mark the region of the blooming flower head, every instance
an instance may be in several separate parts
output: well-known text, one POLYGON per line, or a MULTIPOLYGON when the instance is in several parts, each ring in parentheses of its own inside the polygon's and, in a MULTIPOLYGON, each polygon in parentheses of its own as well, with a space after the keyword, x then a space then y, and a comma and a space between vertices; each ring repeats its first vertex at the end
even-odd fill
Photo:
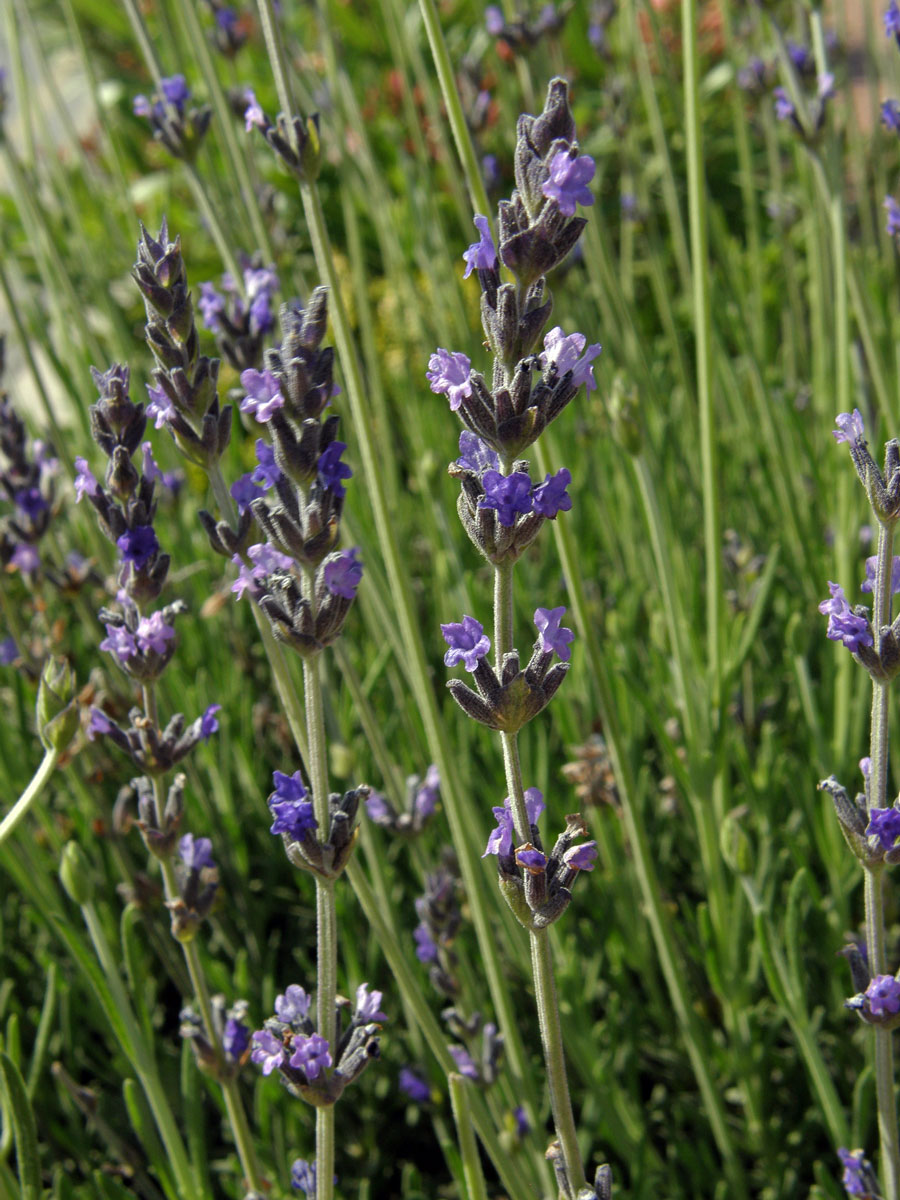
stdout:
POLYGON ((40 557, 36 548, 29 543, 23 542, 16 545, 10 559, 12 564, 25 574, 35 573, 40 568, 40 557))
POLYGON ((200 719, 200 728, 199 735, 202 740, 206 741, 220 728, 219 723, 215 716, 222 706, 218 704, 214 704, 207 707, 200 719))
MULTIPOLYGON (((861 592, 873 592, 877 562, 877 556, 871 556, 866 559, 866 577, 861 586, 861 592)), ((895 594, 900 591, 900 556, 893 556, 891 574, 891 593, 895 594)))
POLYGON ((533 503, 534 511, 545 517, 552 519, 561 511, 569 511, 572 506, 572 501, 566 489, 571 481, 571 474, 567 468, 562 468, 553 475, 547 474, 544 482, 535 487, 533 493, 533 503))
POLYGON ((152 526, 148 525, 138 525, 122 534, 116 541, 116 545, 124 562, 134 563, 135 568, 140 568, 159 551, 159 544, 152 526))
POLYGON ((135 638, 138 648, 143 652, 153 651, 163 655, 166 651, 166 643, 175 636, 175 629, 166 624, 162 612, 157 611, 149 616, 140 618, 137 628, 135 638))
POLYGON ((838 429, 832 431, 836 442, 841 443, 846 442, 853 448, 864 436, 864 424, 862 416, 858 409, 854 409, 852 414, 846 413, 838 414, 835 419, 838 429))
POLYGON ((574 634, 572 630, 560 626, 560 621, 566 610, 565 606, 561 606, 551 609, 541 608, 535 609, 534 620, 538 633, 543 653, 555 652, 564 661, 568 661, 570 657, 569 645, 574 639, 574 634))
POLYGON ((303 1159, 298 1159, 293 1162, 291 1172, 291 1184, 294 1189, 301 1191, 308 1197, 314 1200, 316 1193, 316 1164, 303 1159))
POLYGON ((440 348, 429 358, 429 370, 425 374, 433 393, 447 395, 451 411, 457 411, 463 400, 471 395, 472 389, 469 380, 471 365, 469 358, 465 354, 440 348))
POLYGON ((249 133, 255 127, 266 129, 269 123, 263 110, 257 100, 253 89, 247 88, 244 93, 244 100, 247 106, 244 112, 245 130, 249 133))
POLYGON ((80 502, 84 495, 93 496, 97 495, 99 488, 98 482, 90 469, 86 459, 82 457, 75 457, 75 476, 74 485, 76 497, 76 502, 80 502))
POLYGON ((274 412, 285 404, 277 381, 270 371, 266 370, 260 372, 249 367, 240 374, 241 383, 247 393, 239 404, 241 412, 249 413, 259 422, 264 423, 270 420, 274 412))
POLYGON ((264 439, 260 438, 256 442, 255 447, 258 465, 252 476, 254 480, 265 488, 273 486, 278 482, 281 476, 281 472, 276 463, 273 449, 264 439))
POLYGON ((889 37, 893 36, 900 43, 900 9, 896 0, 889 0, 889 4, 883 16, 885 33, 889 37))
POLYGON ((134 635, 122 626, 106 624, 107 637, 100 644, 99 649, 115 654, 121 661, 136 656, 138 652, 134 635))
POLYGON ((356 994, 356 1004, 354 1014, 354 1020, 360 1024, 379 1021, 387 1021, 387 1016, 380 1009, 382 998, 382 991, 373 991, 369 995, 367 983, 361 983, 357 989, 356 994))
POLYGON ((285 993, 278 995, 275 1000, 274 1009, 278 1019, 288 1025, 305 1020, 308 1014, 311 1004, 311 998, 302 986, 295 984, 287 986, 285 993))
POLYGON ((512 527, 515 523, 517 513, 527 514, 532 511, 531 480, 526 472, 513 472, 508 477, 497 471, 490 470, 483 473, 482 482, 485 494, 479 501, 478 508, 496 510, 500 524, 506 527, 512 527))
POLYGON ((597 387, 593 374, 592 362, 601 352, 601 347, 598 343, 586 347, 586 337, 578 332, 566 336, 561 327, 557 326, 544 337, 544 352, 538 357, 542 367, 545 371, 551 363, 555 364, 558 376, 562 376, 572 371, 572 385, 578 387, 585 384, 588 394, 597 387))
POLYGON ((596 857, 598 853, 596 841, 591 840, 570 848, 563 855, 563 862, 570 870, 593 870, 596 857))
POLYGON ((142 94, 135 96, 133 103, 133 111, 136 116, 165 120, 166 115, 166 104, 172 105, 179 113, 183 115, 185 105, 191 94, 183 74, 160 79, 160 92, 155 92, 150 99, 142 94))
POLYGON ((110 733, 113 727, 113 724, 102 710, 96 707, 92 707, 88 726, 87 735, 89 740, 94 740, 97 735, 102 735, 110 733))
POLYGON ((267 1076, 283 1064, 285 1057, 285 1049, 280 1040, 267 1030, 253 1033, 252 1043, 251 1060, 261 1066, 263 1075, 267 1076))
POLYGON ((463 277, 467 279, 473 270, 491 270, 497 265, 497 254, 490 229, 488 218, 478 213, 474 218, 474 223, 480 234, 479 241, 470 245, 464 253, 463 257, 467 265, 463 277))
POLYGON ((550 164, 550 177, 542 186, 543 195, 555 201, 563 215, 569 217, 574 216, 576 205, 589 206, 594 203, 594 198, 587 184, 593 179, 595 172, 595 163, 590 156, 584 155, 576 157, 564 150, 559 150, 550 164))
POLYGON ((17 507, 28 517, 33 519, 49 507, 48 502, 37 487, 27 488, 15 493, 14 500, 17 507))
POLYGON ((829 617, 826 635, 830 640, 841 641, 847 649, 856 652, 859 646, 873 646, 873 638, 868 622, 865 618, 854 614, 847 601, 842 588, 837 583, 829 582, 829 588, 832 599, 821 602, 818 606, 820 613, 829 617))
POLYGON ((868 1196, 870 1192, 871 1167, 862 1150, 850 1151, 844 1148, 839 1148, 838 1153, 844 1169, 842 1177, 842 1183, 849 1196, 868 1196))
POLYGON ((16 643, 13 637, 9 636, 0 641, 0 666, 10 666, 19 656, 19 651, 16 643))
POLYGON ((416 955, 421 963, 437 962, 439 955, 439 949, 437 944, 434 940, 426 923, 422 922, 414 929, 414 938, 416 945, 416 955))
POLYGON ((886 231, 889 236, 896 237, 900 232, 900 207, 893 196, 886 196, 883 205, 887 213, 886 231))
POLYGON ((323 1070, 332 1066, 332 1058, 327 1040, 316 1032, 308 1036, 302 1035, 295 1035, 293 1042, 293 1052, 289 1061, 291 1066, 303 1070, 308 1080, 313 1082, 323 1070))
POLYGON ((337 497, 344 497, 346 490, 342 481, 351 477, 353 473, 351 468, 340 460, 347 444, 337 441, 332 441, 326 448, 319 457, 317 464, 318 479, 322 486, 334 492, 337 497))
POLYGON ((193 834, 187 833, 179 839, 178 850, 181 859, 190 870, 199 871, 205 868, 214 868, 215 864, 212 855, 212 843, 210 838, 194 838, 193 834))
POLYGON ((473 432, 469 430, 462 430, 459 437, 459 445, 460 455, 455 464, 481 475, 488 470, 499 471, 499 455, 490 445, 473 432))
MULTIPOLYGON (((507 796, 502 807, 496 806, 491 809, 498 825, 490 834, 485 852, 482 857, 492 854, 508 857, 512 854, 514 831, 511 804, 511 800, 507 796)), ((535 825, 545 806, 542 794, 539 789, 532 787, 525 790, 524 795, 528 825, 535 825)))
POLYGON ((240 476, 230 488, 230 493, 241 514, 247 509, 253 500, 262 497, 265 493, 265 489, 254 482, 254 473, 250 472, 240 476))
POLYGON ((340 596, 345 599, 353 599, 361 581, 363 572, 363 564, 358 561, 359 547, 354 547, 326 561, 323 570, 323 577, 326 588, 331 594, 340 596))
POLYGON ((887 1013, 894 1014, 900 1011, 900 982, 894 976, 884 974, 873 977, 865 992, 871 1012, 878 1017, 887 1013))
POLYGON ((315 829, 317 824, 313 805, 301 780, 301 774, 299 770, 290 776, 278 771, 273 772, 274 792, 268 797, 268 804, 274 818, 270 831, 274 834, 285 833, 294 841, 300 841, 308 830, 315 829))
POLYGON ((428 769, 424 780, 416 792, 413 803, 414 811, 420 819, 425 820, 434 812, 440 795, 440 775, 436 764, 431 764, 428 769))
POLYGON ((773 91, 775 115, 778 120, 790 120, 796 117, 796 109, 786 90, 782 87, 776 87, 773 91))
POLYGON ((442 634, 449 648, 445 653, 444 662, 446 666, 452 667, 462 662, 466 670, 472 672, 476 670, 478 661, 487 654, 490 648, 490 640, 484 633, 483 626, 473 617, 464 614, 462 623, 450 623, 441 625, 442 634))
POLYGON ((485 24, 488 33, 493 36, 499 36, 502 32, 505 26, 505 22, 501 8, 495 5, 490 5, 484 10, 485 24))
POLYGON ((425 1103, 430 1099, 431 1089, 425 1080, 415 1071, 408 1067, 404 1067, 399 1073, 398 1082, 400 1088, 414 1103, 425 1103))
POLYGON ((881 846, 885 851, 893 849, 896 841, 900 834, 900 810, 892 807, 886 809, 872 808, 869 813, 870 820, 865 832, 867 836, 875 836, 879 839, 881 846))

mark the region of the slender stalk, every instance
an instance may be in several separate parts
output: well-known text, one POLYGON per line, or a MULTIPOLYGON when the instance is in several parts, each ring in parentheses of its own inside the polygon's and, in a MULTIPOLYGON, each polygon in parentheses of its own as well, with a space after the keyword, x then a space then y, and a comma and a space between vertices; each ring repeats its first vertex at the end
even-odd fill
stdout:
POLYGON ((468 1086, 463 1076, 453 1072, 448 1077, 451 1102, 463 1164, 468 1200, 487 1200, 487 1193, 476 1142, 473 1132, 468 1099, 468 1086))
POLYGON ((700 110, 697 0, 682 0, 682 36, 684 48, 684 91, 687 150, 689 223, 691 239, 691 270, 696 348, 697 391, 700 419, 700 448, 704 509, 707 651, 713 705, 716 709, 721 702, 720 692, 722 669, 722 586, 721 523, 718 502, 717 458, 712 387, 711 320, 708 269, 708 228, 701 117, 700 110))
MULTIPOLYGON (((881 1178, 886 1200, 897 1200, 900 1195, 900 1149, 894 1079, 892 1031, 877 1027, 873 1029, 878 1121, 881 1150, 881 1178)), ((870 808, 887 808, 889 737, 888 718, 889 682, 873 680, 870 756, 871 765, 868 794, 870 808)), ((869 968, 873 977, 885 973, 885 943, 883 885, 883 866, 864 870, 866 932, 869 968)), ((880 525, 873 600, 873 628, 876 650, 881 651, 882 630, 889 626, 891 618, 893 547, 894 531, 892 526, 880 525)))
POLYGON ((43 790, 56 768, 61 752, 56 749, 48 749, 33 777, 22 794, 0 823, 0 846, 11 835, 43 790))
POLYGON ((193 163, 185 161, 183 166, 202 217, 210 232, 224 266, 230 272, 236 288, 243 292, 243 274, 217 214, 207 194, 205 186, 193 163))

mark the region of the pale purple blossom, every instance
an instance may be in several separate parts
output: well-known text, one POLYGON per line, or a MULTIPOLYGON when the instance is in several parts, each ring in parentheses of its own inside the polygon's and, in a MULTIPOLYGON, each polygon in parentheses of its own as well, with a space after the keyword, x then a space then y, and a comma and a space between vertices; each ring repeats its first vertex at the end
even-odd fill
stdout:
POLYGON ((429 357, 429 370, 425 374, 433 393, 447 395, 451 411, 457 411, 463 400, 471 395, 472 389, 469 380, 471 365, 469 358, 461 352, 451 352, 441 347, 429 357))
POLYGON ((177 415, 173 402, 162 388, 155 388, 147 385, 147 392, 150 399, 146 407, 146 413, 149 418, 153 419, 157 430, 171 422, 177 415))
POLYGON ((357 1023, 361 1024, 388 1020, 387 1015, 380 1010, 383 992, 374 990, 369 994, 367 983, 363 983, 358 986, 356 993, 356 1002, 354 1014, 354 1019, 357 1023))
POLYGON ((255 447, 258 465, 252 474, 254 481, 260 484, 266 489, 277 484, 282 474, 276 463, 273 449, 264 439, 260 438, 256 442, 255 447))
POLYGON ((883 101, 880 108, 881 122, 888 130, 896 134, 900 133, 900 104, 894 99, 889 98, 883 101))
POLYGON ((585 384, 588 394, 597 387, 593 372, 592 362, 601 352, 602 347, 598 344, 586 346, 586 337, 578 332, 566 336, 561 327, 557 326, 544 337, 544 351, 539 357, 540 364, 545 371, 553 363, 560 377, 572 371, 571 383, 576 387, 585 384))
POLYGON ((100 642, 99 649, 115 654, 121 661, 136 656, 138 652, 134 635, 123 626, 108 624, 106 626, 107 636, 100 642))
POLYGON ((779 120, 790 120, 796 118, 796 109, 786 90, 782 87, 776 87, 773 92, 775 116, 779 120))
POLYGON ((309 1199, 314 1200, 316 1193, 316 1164, 303 1159, 298 1159, 293 1162, 291 1170, 291 1184, 294 1189, 304 1192, 309 1199))
POLYGON ((254 482, 255 472, 249 472, 242 475, 234 482, 229 490, 232 498, 241 514, 249 507, 252 501, 265 495, 265 489, 254 482))
POLYGON ((576 205, 588 206, 593 205, 595 199, 587 185, 593 179, 595 172, 595 164, 593 159, 588 155, 575 156, 564 150, 560 150, 554 157, 549 168, 550 173, 549 178, 542 186, 543 195, 557 203, 561 213, 565 216, 574 216, 576 205))
POLYGON ((873 1015, 880 1016, 886 1013, 893 1014, 900 1012, 900 982, 893 976, 881 973, 873 978, 866 989, 865 995, 869 1002, 869 1008, 873 1015))
POLYGON ((401 1090, 415 1103, 425 1103, 430 1100, 431 1090, 427 1082, 415 1071, 409 1067, 401 1068, 398 1078, 398 1084, 401 1090))
POLYGON ((358 561, 359 547, 354 547, 328 560, 323 567, 323 577, 326 588, 331 594, 350 600, 354 598, 362 578, 363 564, 358 561))
POLYGON ((308 1080, 313 1081, 318 1077, 322 1070, 329 1068, 333 1064, 328 1041, 318 1033, 314 1033, 308 1036, 302 1035, 295 1035, 293 1042, 293 1052, 289 1060, 290 1065, 295 1068, 303 1070, 308 1080))
POLYGON ((826 635, 830 640, 839 641, 852 652, 856 652, 859 646, 873 646, 873 638, 868 622, 864 617, 854 614, 847 601, 842 588, 836 583, 829 581, 829 588, 832 598, 820 603, 818 607, 819 612, 829 617, 826 635))
POLYGON ((199 735, 202 740, 206 741, 220 728, 219 723, 215 716, 222 706, 218 704, 214 704, 207 707, 200 719, 199 735))
POLYGON ((565 606, 561 606, 551 609, 541 608, 535 609, 534 620, 539 636, 542 653, 554 652, 564 661, 568 661, 571 653, 569 647, 575 636, 572 630, 564 627, 560 627, 560 621, 566 610, 565 606))
POLYGON ((239 407, 242 412, 251 414, 258 422, 264 423, 271 419, 273 413, 284 405, 284 399, 274 375, 268 369, 261 372, 249 367, 240 374, 241 383, 247 393, 241 401, 239 407))
POLYGON ((98 734, 103 735, 110 733, 113 727, 113 724, 102 710, 96 707, 92 707, 87 732, 88 739, 93 741, 98 734))
POLYGON ((40 568, 40 557, 36 548, 29 543, 18 543, 11 556, 10 562, 25 574, 33 574, 40 568))
POLYGON ((847 442, 853 448, 864 436, 864 424, 862 416, 858 409, 854 409, 852 413, 839 413, 835 419, 838 429, 832 431, 835 441, 839 443, 847 442))
POLYGON ((244 111, 245 129, 248 133, 255 127, 265 130, 268 126, 269 122, 252 89, 248 87, 244 92, 244 100, 247 106, 244 111))
POLYGON ((534 511, 543 516, 551 519, 555 518, 560 511, 569 511, 572 506, 572 501, 566 489, 571 481, 571 472, 566 468, 562 468, 553 475, 547 474, 543 483, 535 486, 533 493, 533 503, 534 511))
POLYGON ((439 954, 439 949, 431 934, 429 927, 425 922, 420 922, 413 934, 416 945, 416 955, 421 963, 437 962, 439 954))
MULTIPOLYGON (((490 834, 483 857, 492 854, 508 857, 512 854, 514 836, 515 832, 511 804, 511 799, 506 797, 502 806, 494 806, 492 810, 497 826, 490 834)), ((524 795, 527 819, 530 825, 535 825, 545 806, 542 793, 535 786, 525 790, 524 795)))
POLYGON ((441 624, 442 635, 449 648, 445 653, 444 662, 447 667, 452 667, 462 662, 466 670, 472 672, 476 670, 478 661, 487 654, 490 648, 490 640, 484 633, 483 626, 473 617, 465 615, 461 623, 441 624))
POLYGON ((447 1047, 450 1054, 454 1060, 458 1073, 467 1078, 474 1080, 478 1080, 479 1076, 478 1070, 474 1062, 468 1052, 462 1045, 456 1044, 452 1044, 447 1047))
POLYGON ((500 463, 498 454, 490 445, 473 432, 469 430, 462 430, 459 437, 459 444, 460 456, 456 461, 456 465, 470 470, 479 475, 488 470, 499 470, 500 463))
POLYGON ((569 848, 563 855, 562 860, 565 866, 573 870, 593 870, 598 853, 596 841, 590 840, 569 848))
POLYGON ((76 502, 80 502, 84 495, 97 496, 99 489, 98 481, 91 471, 86 459, 80 456, 75 458, 75 476, 74 485, 76 497, 76 502))
POLYGON ((178 844, 178 853, 182 861, 190 870, 197 871, 215 867, 212 855, 212 844, 211 839, 202 837, 196 839, 190 832, 180 838, 178 844))
POLYGON ((871 1167, 862 1150, 850 1151, 844 1148, 839 1148, 838 1154, 844 1169, 841 1181, 848 1195, 865 1197, 870 1195, 870 1185, 871 1167))
POLYGON ((492 270, 497 264, 497 254, 487 217, 480 214, 474 216, 473 222, 480 234, 479 241, 470 245, 464 253, 463 257, 467 265, 463 277, 467 279, 473 270, 492 270))
POLYGON ((279 1020, 289 1025, 303 1020, 307 1017, 311 1003, 311 998, 302 986, 295 984, 288 986, 283 994, 276 996, 274 1007, 275 1013, 279 1020))
MULTIPOLYGON (((871 556, 866 559, 866 577, 861 586, 861 592, 872 593, 874 586, 877 562, 877 556, 871 556)), ((891 590, 892 594, 900 593, 900 556, 893 556, 891 574, 891 590)))
POLYGON ((253 1048, 251 1052, 251 1060, 261 1066, 263 1075, 268 1076, 285 1062, 285 1049, 280 1040, 267 1030, 254 1032, 252 1040, 253 1048))
POLYGON ((479 499, 478 509, 495 509, 501 526, 512 527, 515 523, 517 513, 526 514, 532 511, 531 479, 526 472, 514 472, 507 477, 497 471, 489 470, 483 474, 482 481, 485 495, 479 499))
POLYGON ((440 796, 440 774, 438 768, 434 763, 428 767, 424 780, 416 792, 413 804, 414 809, 419 818, 424 820, 431 816, 435 809, 440 796))

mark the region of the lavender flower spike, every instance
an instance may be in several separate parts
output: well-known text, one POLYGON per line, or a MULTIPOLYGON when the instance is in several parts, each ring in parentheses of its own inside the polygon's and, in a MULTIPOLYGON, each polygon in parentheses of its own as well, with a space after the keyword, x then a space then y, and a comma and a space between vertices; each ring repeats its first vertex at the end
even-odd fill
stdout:
POLYGON ((473 617, 464 614, 462 623, 450 623, 441 625, 442 634, 449 648, 445 654, 444 659, 445 666, 452 667, 462 662, 467 671, 474 672, 480 659, 488 653, 491 644, 489 638, 484 633, 483 626, 473 617))
POLYGON ((862 1150, 850 1151, 844 1148, 839 1148, 838 1154, 844 1169, 841 1182, 848 1194, 852 1196, 867 1196, 869 1192, 868 1176, 870 1171, 869 1163, 862 1150))
POLYGON ((896 0, 890 0, 883 17, 885 33, 888 37, 894 37, 900 46, 900 9, 896 0))
POLYGON ((550 174, 549 178, 542 186, 543 195, 556 202, 561 213, 569 218, 575 214, 576 203, 586 207, 594 204, 594 198, 587 185, 593 179, 595 172, 595 164, 591 156, 576 156, 574 152, 560 150, 554 157, 549 166, 550 174))
POLYGON ((431 390, 436 394, 447 394, 451 411, 458 411, 463 399, 470 397, 472 389, 469 380, 471 365, 469 358, 464 354, 440 348, 429 358, 429 369, 425 376, 429 382, 431 390))
POLYGON ((856 652, 859 646, 873 646, 873 638, 866 619, 854 614, 847 601, 842 588, 837 583, 829 582, 829 588, 832 599, 821 602, 818 606, 820 613, 829 617, 826 635, 830 640, 841 641, 847 649, 856 652))
POLYGON ((496 267, 498 259, 496 250, 491 233, 488 218, 480 214, 476 214, 473 222, 480 233, 479 241, 470 245, 463 255, 467 265, 463 277, 467 279, 473 270, 491 270, 496 267))
MULTIPOLYGON (((498 825, 490 834, 483 857, 493 854, 508 858, 512 853, 514 832, 510 797, 506 797, 503 806, 496 806, 491 809, 498 825)), ((527 818, 530 825, 534 825, 545 808, 542 794, 539 789, 532 787, 525 790, 524 794, 527 818)))
POLYGON ((301 1191, 308 1197, 314 1199, 316 1192, 316 1167, 315 1162, 309 1162, 304 1159, 298 1159, 293 1162, 291 1172, 291 1184, 294 1189, 301 1191))
POLYGON ((854 409, 852 414, 848 413, 839 414, 835 419, 838 429, 832 431, 836 442, 841 443, 846 442, 853 448, 864 436, 864 424, 862 416, 858 409, 854 409))
POLYGON ((539 608, 535 610, 534 620, 539 636, 541 647, 543 653, 555 652, 564 661, 568 661, 570 657, 569 645, 574 639, 574 632, 570 629, 560 626, 560 621, 566 610, 565 605, 553 609, 539 608))

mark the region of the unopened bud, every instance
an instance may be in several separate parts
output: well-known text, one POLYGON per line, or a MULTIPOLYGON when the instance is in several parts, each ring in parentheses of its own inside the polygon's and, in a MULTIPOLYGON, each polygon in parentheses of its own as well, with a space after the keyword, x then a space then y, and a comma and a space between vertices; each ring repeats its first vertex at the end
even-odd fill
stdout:
POLYGON ((78 842, 70 841, 64 847, 60 867, 60 880, 66 892, 72 901, 80 906, 87 904, 92 899, 93 887, 90 877, 90 865, 78 842))
POLYGON ((42 742, 46 749, 62 753, 70 743, 78 728, 79 718, 78 708, 74 701, 74 674, 67 659, 56 656, 49 658, 43 669, 39 686, 36 706, 37 728, 42 742))

